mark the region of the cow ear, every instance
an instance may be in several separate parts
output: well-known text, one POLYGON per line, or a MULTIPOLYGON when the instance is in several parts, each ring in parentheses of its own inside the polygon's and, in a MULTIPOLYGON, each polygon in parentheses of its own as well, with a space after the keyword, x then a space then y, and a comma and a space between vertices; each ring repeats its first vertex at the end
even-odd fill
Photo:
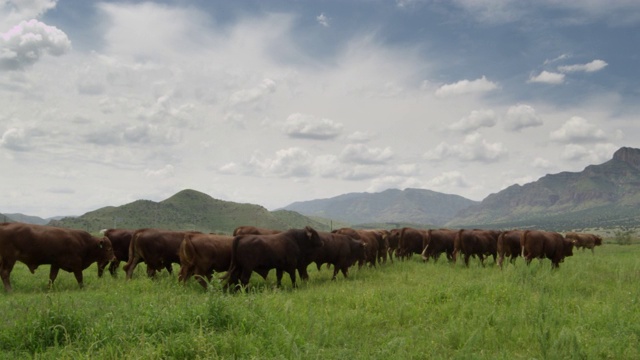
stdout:
POLYGON ((101 250, 103 247, 104 239, 100 239, 99 242, 98 246, 101 250))

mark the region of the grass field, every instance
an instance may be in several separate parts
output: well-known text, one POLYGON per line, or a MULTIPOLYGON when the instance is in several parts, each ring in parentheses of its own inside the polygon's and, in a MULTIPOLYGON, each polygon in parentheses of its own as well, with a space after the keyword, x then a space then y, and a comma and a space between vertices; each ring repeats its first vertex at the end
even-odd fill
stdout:
POLYGON ((444 261, 423 263, 415 256, 411 261, 388 263, 377 268, 351 269, 351 278, 330 281, 331 271, 311 269, 309 281, 293 291, 286 275, 282 289, 274 289, 275 273, 270 273, 267 283, 254 274, 248 293, 224 294, 216 284, 206 292, 192 279, 186 286, 178 285, 176 275, 162 273, 157 280, 146 279, 143 266, 138 267, 133 279, 126 282, 122 270, 118 278, 97 278, 95 265, 85 271, 85 289, 79 290, 72 274, 61 272, 53 290, 47 290, 48 266, 43 266, 33 275, 20 263, 12 273, 13 293, 0 295, 0 354, 1 358, 182 359, 211 358, 301 359, 640 359, 640 246, 606 245, 596 248, 596 254, 578 251, 552 272, 549 260, 535 261, 528 268, 521 259, 501 270, 495 266, 482 267, 473 258, 469 268, 444 261))

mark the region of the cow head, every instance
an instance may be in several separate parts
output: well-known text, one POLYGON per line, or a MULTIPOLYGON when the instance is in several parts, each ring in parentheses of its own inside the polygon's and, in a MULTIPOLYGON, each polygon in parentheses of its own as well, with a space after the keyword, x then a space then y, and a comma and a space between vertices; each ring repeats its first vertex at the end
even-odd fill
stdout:
POLYGON ((596 235, 595 236, 594 235, 595 239, 594 245, 598 246, 602 245, 602 238, 600 236, 596 235))
POLYGON ((576 242, 575 240, 571 240, 564 238, 563 239, 563 257, 566 257, 574 255, 573 254, 572 250, 576 242))
POLYGON ((319 247, 323 246, 323 242, 316 230, 310 227, 311 226, 306 226, 304 230, 305 230, 306 237, 307 237, 312 248, 313 247, 319 247))

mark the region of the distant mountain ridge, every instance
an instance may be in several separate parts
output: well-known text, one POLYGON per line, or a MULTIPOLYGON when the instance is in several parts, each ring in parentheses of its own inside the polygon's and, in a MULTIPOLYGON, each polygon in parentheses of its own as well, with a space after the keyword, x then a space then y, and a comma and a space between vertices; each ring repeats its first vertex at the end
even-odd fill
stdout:
POLYGON ((317 216, 326 218, 337 219, 353 224, 374 223, 396 223, 400 222, 440 226, 451 220, 461 210, 478 203, 478 202, 456 195, 446 194, 424 189, 415 189, 409 188, 404 190, 390 189, 377 193, 349 193, 331 198, 298 202, 287 205, 283 209, 295 211, 307 216, 317 216))
POLYGON ((176 230, 192 230, 205 232, 230 233, 239 225, 248 225, 276 229, 300 228, 309 225, 319 230, 329 230, 329 226, 320 222, 290 211, 275 211, 271 212, 259 205, 237 203, 215 199, 206 194, 190 189, 181 191, 162 201, 138 200, 131 203, 116 207, 112 206, 102 208, 74 218, 64 218, 60 220, 50 222, 50 225, 57 226, 82 229, 91 232, 96 232, 101 229, 114 227, 125 228, 139 228, 152 227, 176 230))
POLYGON ((530 226, 541 227, 545 224, 559 224, 563 222, 569 227, 579 227, 634 224, 640 222, 640 149, 624 147, 615 152, 612 159, 600 165, 590 165, 580 172, 564 172, 546 175, 534 182, 523 185, 513 185, 497 193, 489 195, 481 202, 461 211, 447 226, 499 225, 510 224, 520 226, 530 226))

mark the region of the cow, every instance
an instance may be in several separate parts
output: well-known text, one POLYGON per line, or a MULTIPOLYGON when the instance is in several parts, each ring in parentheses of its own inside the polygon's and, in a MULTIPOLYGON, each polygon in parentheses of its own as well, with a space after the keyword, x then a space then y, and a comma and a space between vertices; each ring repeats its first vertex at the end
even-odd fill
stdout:
POLYGON ((378 259, 378 254, 379 246, 378 237, 376 233, 372 231, 364 230, 357 230, 350 228, 340 228, 331 232, 350 236, 353 238, 361 240, 365 243, 365 258, 358 263, 359 267, 362 267, 366 262, 370 266, 375 267, 378 259))
POLYGON ((414 254, 421 254, 423 250, 423 245, 428 234, 427 230, 411 228, 412 227, 405 227, 401 229, 398 245, 398 257, 402 259, 406 259, 410 258, 414 254))
POLYGON ((504 257, 506 256, 510 257, 510 261, 513 265, 517 257, 520 256, 522 249, 520 241, 523 231, 521 230, 510 230, 508 231, 504 231, 499 235, 497 243, 498 264, 502 270, 504 257))
POLYGON ((446 256, 449 261, 453 261, 454 241, 458 231, 448 229, 429 229, 423 243, 423 249, 421 256, 425 262, 432 258, 436 261, 442 253, 446 253, 446 256))
POLYGON ((464 255, 464 260, 465 266, 469 266, 469 258, 472 256, 478 256, 482 266, 485 266, 484 261, 484 257, 489 255, 493 257, 495 264, 497 255, 497 240, 500 232, 493 230, 486 230, 476 229, 470 230, 460 229, 455 238, 454 243, 453 262, 456 262, 458 254, 461 253, 464 255))
POLYGON ((200 285, 206 289, 208 284, 212 278, 213 272, 224 272, 230 268, 232 247, 234 237, 232 236, 209 234, 185 233, 179 249, 180 270, 178 280, 183 283, 187 281, 191 276, 195 276, 200 285))
POLYGON ((389 248, 388 235, 389 237, 389 231, 384 229, 378 229, 374 230, 370 230, 375 236, 378 242, 378 255, 377 260, 379 264, 386 264, 388 256, 389 248))
POLYGON ((263 228, 252 226, 240 226, 236 228, 235 228, 233 232, 233 236, 244 235, 267 235, 276 234, 282 232, 281 230, 263 228))
POLYGON ((397 257, 398 246, 401 230, 402 229, 391 229, 387 237, 388 247, 388 256, 391 262, 393 263, 393 259, 394 255, 397 257))
POLYGON ((522 255, 528 266, 533 258, 537 258, 542 259, 546 257, 551 260, 553 269, 558 268, 560 262, 564 261, 565 258, 573 255, 572 249, 574 245, 572 241, 564 238, 562 235, 556 232, 537 230, 524 230, 521 236, 522 255))
POLYGON ((299 261, 309 254, 313 249, 322 246, 322 241, 317 231, 307 225, 304 229, 291 229, 274 235, 247 235, 235 236, 233 242, 231 264, 227 272, 223 277, 225 289, 233 286, 234 290, 239 283, 246 287, 249 282, 252 272, 256 272, 265 278, 270 269, 276 268, 277 286, 281 288, 281 280, 284 272, 288 273, 291 279, 292 287, 296 288, 296 270, 298 269, 299 261))
POLYGON ((10 274, 17 260, 24 263, 33 274, 40 265, 50 265, 49 285, 52 286, 60 269, 73 273, 80 287, 83 288, 83 271, 93 263, 106 264, 114 259, 113 250, 109 238, 98 238, 93 236, 86 231, 14 222, 0 224, 0 274, 6 291, 11 292, 10 274))
POLYGON ((197 232, 171 231, 149 228, 137 229, 133 234, 129 249, 129 259, 127 263, 123 268, 126 273, 127 280, 131 279, 136 266, 142 259, 147 265, 147 275, 152 278, 156 272, 166 268, 169 273, 172 273, 172 263, 180 264, 179 253, 180 245, 186 233, 199 233, 197 232))
POLYGON ((574 242, 576 249, 582 248, 583 252, 586 248, 591 249, 593 255, 595 246, 599 246, 602 245, 602 239, 600 236, 588 233, 582 233, 570 232, 565 235, 565 238, 569 240, 574 242))
POLYGON ((350 236, 342 234, 325 232, 318 232, 323 244, 321 247, 314 248, 306 257, 305 255, 299 265, 298 270, 300 277, 304 280, 308 279, 307 267, 311 262, 315 262, 319 271, 323 263, 332 264, 334 269, 332 280, 335 280, 339 271, 341 271, 344 277, 348 278, 348 269, 357 262, 361 261, 365 256, 365 250, 366 244, 361 240, 354 239, 350 236))
MULTIPOLYGON (((117 270, 121 261, 126 262, 128 261, 129 248, 132 235, 135 230, 125 229, 106 229, 103 233, 104 236, 108 238, 111 242, 115 258, 116 259, 109 263, 109 273, 113 276, 117 275, 117 270)), ((98 267, 98 276, 102 278, 106 264, 98 267)))

